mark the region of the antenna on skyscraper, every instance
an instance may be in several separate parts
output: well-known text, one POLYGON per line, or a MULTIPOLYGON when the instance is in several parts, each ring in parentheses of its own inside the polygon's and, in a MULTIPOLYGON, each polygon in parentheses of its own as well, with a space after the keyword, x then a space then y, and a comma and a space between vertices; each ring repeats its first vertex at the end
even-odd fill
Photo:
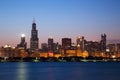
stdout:
POLYGON ((35 23, 35 18, 33 18, 33 23, 35 23))

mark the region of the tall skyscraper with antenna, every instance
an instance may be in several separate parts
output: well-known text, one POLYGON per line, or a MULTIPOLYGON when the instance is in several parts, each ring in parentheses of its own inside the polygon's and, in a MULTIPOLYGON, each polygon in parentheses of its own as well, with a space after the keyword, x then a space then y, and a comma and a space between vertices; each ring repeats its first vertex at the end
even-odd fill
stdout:
POLYGON ((33 52, 34 51, 39 49, 39 43, 38 34, 38 30, 36 30, 36 25, 35 20, 33 20, 31 33, 30 44, 30 48, 33 52))
POLYGON ((101 50, 104 54, 106 51, 106 34, 102 34, 101 37, 101 50))

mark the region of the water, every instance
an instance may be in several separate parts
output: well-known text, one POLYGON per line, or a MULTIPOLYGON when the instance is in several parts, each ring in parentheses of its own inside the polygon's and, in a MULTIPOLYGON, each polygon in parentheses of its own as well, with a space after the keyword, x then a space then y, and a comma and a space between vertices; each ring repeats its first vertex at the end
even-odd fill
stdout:
POLYGON ((7 63, 0 63, 0 80, 120 80, 120 64, 118 61, 117 63, 111 62, 100 62, 96 63, 90 62, 85 63, 81 62, 68 62, 64 63, 56 62, 41 62, 37 63, 27 62, 9 62, 7 63))

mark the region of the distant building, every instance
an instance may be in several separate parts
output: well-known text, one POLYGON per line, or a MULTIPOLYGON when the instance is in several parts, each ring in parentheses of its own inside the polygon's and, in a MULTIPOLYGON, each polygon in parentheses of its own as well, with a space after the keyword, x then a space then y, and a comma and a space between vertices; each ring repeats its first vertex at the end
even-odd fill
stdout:
POLYGON ((47 43, 42 43, 41 46, 42 52, 47 52, 48 51, 48 47, 47 43))
POLYGON ((61 44, 60 46, 58 42, 56 43, 54 43, 53 46, 53 52, 58 54, 59 52, 60 54, 61 44))
POLYGON ((82 51, 82 53, 85 49, 85 41, 83 36, 79 37, 77 37, 76 43, 77 41, 77 46, 80 46, 80 48, 82 51))
POLYGON ((120 43, 118 43, 116 48, 118 52, 119 50, 120 52, 120 43))
POLYGON ((99 42, 87 41, 86 45, 85 43, 86 46, 85 47, 89 54, 89 56, 100 56, 100 43, 99 42))
POLYGON ((106 54, 110 57, 113 58, 113 56, 116 58, 120 56, 120 54, 118 53, 120 53, 119 49, 120 45, 118 44, 108 44, 107 46, 107 50, 106 54))
POLYGON ((5 46, 0 48, 0 57, 7 58, 12 57, 10 58, 14 57, 14 51, 15 47, 11 47, 10 45, 5 45, 5 46))
POLYGON ((52 37, 50 38, 48 38, 48 49, 49 51, 53 51, 54 46, 54 42, 52 37))
POLYGON ((39 49, 39 43, 38 34, 38 30, 36 30, 36 23, 33 21, 31 33, 30 44, 30 48, 32 51, 33 53, 34 51, 39 49))
POLYGON ((23 33, 21 36, 21 40, 20 44, 17 45, 17 48, 20 49, 25 49, 26 51, 27 47, 27 43, 25 41, 25 35, 23 33))
POLYGON ((120 43, 118 43, 117 46, 116 51, 117 49, 117 57, 120 57, 120 43))
POLYGON ((113 53, 117 51, 116 48, 117 46, 114 44, 108 44, 107 47, 110 51, 109 55, 110 54, 115 54, 113 53))
POLYGON ((71 45, 71 49, 74 50, 78 49, 77 48, 75 43, 72 43, 71 45))
POLYGON ((101 43, 100 41, 101 46, 101 50, 104 54, 106 51, 106 34, 102 34, 101 37, 101 43))
POLYGON ((62 38, 62 49, 66 49, 64 50, 68 49, 71 49, 71 38, 62 38))

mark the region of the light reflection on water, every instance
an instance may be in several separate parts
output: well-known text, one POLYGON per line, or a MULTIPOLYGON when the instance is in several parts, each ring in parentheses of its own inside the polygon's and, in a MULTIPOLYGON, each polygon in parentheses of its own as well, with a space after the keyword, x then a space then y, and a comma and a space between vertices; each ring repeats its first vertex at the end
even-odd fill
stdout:
POLYGON ((20 68, 16 69, 18 70, 17 73, 18 71, 17 78, 16 80, 27 80, 28 74, 27 76, 28 72, 27 69, 28 71, 27 66, 27 64, 23 63, 19 63, 18 66, 20 68))
POLYGON ((53 62, 53 63, 48 62, 42 63, 44 62, 37 63, 27 62, 29 63, 23 62, 17 62, 13 63, 0 63, 0 80, 120 80, 120 75, 119 77, 120 71, 120 63, 89 63, 71 63, 58 63, 53 62))

